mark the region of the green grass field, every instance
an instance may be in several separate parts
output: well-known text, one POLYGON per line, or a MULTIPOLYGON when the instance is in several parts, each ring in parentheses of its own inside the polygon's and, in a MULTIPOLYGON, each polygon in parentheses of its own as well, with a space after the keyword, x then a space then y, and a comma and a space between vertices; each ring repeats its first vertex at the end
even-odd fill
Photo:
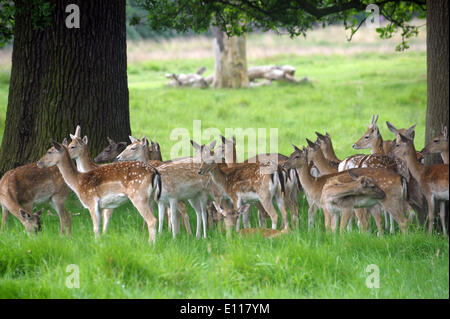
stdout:
MULTIPOLYGON (((205 241, 186 236, 184 229, 175 242, 166 228, 153 247, 147 243, 148 233, 142 229, 142 219, 130 204, 115 210, 107 234, 95 241, 89 214, 73 196, 66 205, 73 215, 73 235, 69 239, 58 235, 59 224, 57 216, 43 215, 43 232, 35 237, 27 236, 19 222, 13 216, 9 220, 7 230, 0 234, 0 298, 449 298, 449 240, 437 235, 431 236, 413 227, 405 237, 398 233, 378 238, 375 233, 361 234, 355 230, 342 236, 324 233, 321 213, 316 219, 316 228, 309 233, 306 228, 307 203, 301 198, 301 227, 286 236, 269 240, 259 237, 241 239, 236 236, 227 240, 223 234, 211 229, 205 241), (79 266, 80 288, 66 288, 67 266, 72 264, 79 266), (371 289, 366 286, 367 266, 378 265, 380 287, 371 289)), ((407 127, 417 122, 416 147, 421 150, 424 141, 426 97, 426 56, 422 51, 390 54, 364 53, 354 55, 310 56, 279 55, 263 59, 250 59, 249 65, 272 64, 289 64, 296 67, 298 77, 308 76, 312 84, 304 87, 284 84, 237 90, 166 89, 164 74, 168 72, 187 73, 205 65, 211 73, 214 60, 179 60, 136 62, 128 66, 132 132, 137 137, 144 135, 161 143, 164 158, 169 158, 170 147, 177 141, 169 140, 172 129, 179 127, 186 128, 192 133, 193 120, 202 119, 202 128, 278 128, 279 152, 289 155, 292 144, 305 145, 305 138, 315 139, 314 131, 330 132, 339 158, 354 153, 351 146, 364 132, 372 114, 380 114, 379 125, 384 139, 394 138, 385 125, 386 119, 398 127, 407 127)), ((8 69, 0 70, 0 133, 3 133, 8 91, 8 69)), ((195 215, 190 211, 191 225, 195 226, 195 215)))

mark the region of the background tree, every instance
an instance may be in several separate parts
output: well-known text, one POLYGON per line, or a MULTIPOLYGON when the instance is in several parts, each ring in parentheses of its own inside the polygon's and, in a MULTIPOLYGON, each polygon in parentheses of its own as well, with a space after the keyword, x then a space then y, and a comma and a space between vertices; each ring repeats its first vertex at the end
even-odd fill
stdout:
POLYGON ((50 147, 49 140, 53 138, 60 141, 75 129, 76 124, 81 124, 83 134, 89 135, 90 154, 94 155, 107 144, 106 136, 119 140, 126 140, 130 133, 129 110, 129 100, 127 82, 126 33, 126 0, 115 1, 101 0, 92 1, 58 0, 45 1, 41 0, 28 1, 2 1, 2 13, 0 17, 0 42, 4 42, 14 36, 11 74, 5 128, 0 154, 0 174, 12 168, 37 159, 50 147), (65 12, 68 4, 78 4, 80 12, 80 28, 67 28, 66 19, 71 12, 65 12))
POLYGON ((173 29, 182 32, 193 30, 200 32, 207 30, 211 24, 223 31, 228 35, 241 35, 256 29, 282 31, 286 31, 292 36, 305 35, 308 30, 320 24, 324 26, 340 22, 344 23, 345 28, 351 30, 351 37, 365 21, 369 13, 364 11, 370 3, 378 6, 380 15, 384 16, 387 20, 388 24, 377 29, 382 38, 388 38, 397 32, 401 32, 402 40, 396 48, 401 51, 408 48, 407 39, 418 34, 418 27, 408 24, 414 17, 427 17, 427 57, 428 79, 426 143, 448 123, 449 95, 448 76, 448 0, 413 0, 409 1, 371 0, 330 0, 324 1, 302 0, 293 1, 275 0, 270 1, 248 0, 224 0, 205 2, 193 0, 136 0, 136 3, 145 8, 148 12, 147 20, 150 27, 155 30, 162 30, 173 29), (361 20, 361 13, 365 13, 361 20))

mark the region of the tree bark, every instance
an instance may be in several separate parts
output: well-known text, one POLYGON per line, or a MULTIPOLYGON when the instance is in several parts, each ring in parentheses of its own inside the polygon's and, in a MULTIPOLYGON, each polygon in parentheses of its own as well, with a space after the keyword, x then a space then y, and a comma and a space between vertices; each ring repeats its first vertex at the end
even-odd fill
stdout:
POLYGON ((246 39, 245 35, 238 37, 229 37, 223 32, 214 27, 212 32, 215 36, 214 45, 215 67, 214 78, 212 85, 215 88, 239 88, 248 86, 247 64, 246 55, 246 39))
POLYGON ((50 146, 50 138, 60 141, 74 131, 77 124, 81 125, 83 134, 88 135, 91 155, 96 155, 107 143, 106 136, 116 140, 125 140, 130 133, 128 89, 127 83, 126 32, 126 0, 115 1, 101 0, 90 1, 76 0, 50 0, 53 7, 51 13, 51 24, 40 30, 33 28, 31 17, 33 9, 31 1, 16 1, 15 31, 12 60, 12 65, 5 128, 0 154, 0 173, 17 166, 39 159, 50 146), (80 28, 67 28, 66 23, 66 6, 73 3, 79 5, 80 17, 80 28))
MULTIPOLYGON (((427 29, 427 102, 426 125, 426 144, 434 137, 441 134, 441 130, 445 126, 449 127, 449 36, 448 17, 448 0, 427 0, 427 19, 426 23, 427 29)), ((435 156, 426 156, 424 164, 428 165, 441 162, 439 154, 435 156)))

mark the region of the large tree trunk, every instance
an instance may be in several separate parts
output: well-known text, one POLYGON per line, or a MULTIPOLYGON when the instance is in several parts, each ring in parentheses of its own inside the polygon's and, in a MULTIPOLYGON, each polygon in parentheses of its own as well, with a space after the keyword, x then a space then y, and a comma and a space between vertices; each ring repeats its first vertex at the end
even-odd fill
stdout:
POLYGON ((126 0, 115 1, 103 0, 88 1, 74 0, 51 0, 53 7, 51 14, 51 25, 41 30, 37 30, 32 27, 31 15, 34 11, 29 1, 16 1, 15 31, 12 60, 12 66, 5 129, 0 154, 0 174, 11 168, 39 159, 50 146, 50 138, 60 141, 74 131, 77 124, 81 125, 83 134, 88 135, 91 154, 95 155, 107 143, 106 136, 119 140, 125 140, 130 133, 126 49, 126 0), (80 28, 67 28, 65 19, 70 13, 65 12, 66 6, 72 3, 77 4, 80 10, 80 28))
POLYGON ((223 32, 214 27, 213 32, 215 36, 214 45, 215 67, 214 78, 212 86, 216 88, 239 88, 248 86, 247 64, 246 55, 246 39, 245 35, 238 37, 229 37, 223 32))
MULTIPOLYGON (((442 127, 449 125, 449 44, 448 9, 448 0, 427 0, 427 19, 426 23, 427 29, 427 101, 426 128, 426 144, 434 137, 441 134, 442 127)), ((440 155, 435 156, 427 156, 424 162, 428 165, 440 162, 440 155)))

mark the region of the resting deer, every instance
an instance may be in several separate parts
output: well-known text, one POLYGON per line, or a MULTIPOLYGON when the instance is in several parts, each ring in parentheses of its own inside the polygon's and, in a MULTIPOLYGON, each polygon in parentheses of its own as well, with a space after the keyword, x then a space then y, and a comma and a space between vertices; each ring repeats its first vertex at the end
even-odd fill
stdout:
POLYGON ((444 164, 449 164, 449 141, 447 127, 444 127, 444 128, 441 135, 434 138, 427 144, 421 152, 425 155, 426 154, 432 154, 439 153, 441 156, 442 160, 444 164))
POLYGON ((331 225, 333 232, 336 230, 338 214, 342 212, 342 217, 340 227, 340 233, 342 233, 348 222, 354 208, 369 208, 379 204, 379 201, 386 197, 384 191, 377 186, 373 179, 367 176, 359 176, 352 170, 348 170, 348 175, 342 174, 329 178, 323 187, 321 197, 321 206, 333 220, 331 225))
MULTIPOLYGON (((151 142, 151 147, 149 142, 145 136, 140 140, 130 136, 132 143, 125 148, 116 158, 120 161, 140 161, 144 162, 149 163, 155 167, 157 167, 165 163, 161 161, 162 157, 158 143, 151 142)), ((178 212, 181 214, 182 220, 188 234, 191 235, 192 233, 188 215, 186 210, 186 206, 184 202, 179 202, 178 212)), ((163 228, 163 224, 161 222, 159 225, 159 232, 161 233, 163 228)), ((172 223, 168 222, 169 231, 171 228, 171 224, 172 223)), ((169 217, 169 212, 167 207, 166 213, 169 217)))
POLYGON ((9 212, 18 218, 28 232, 34 232, 41 229, 40 218, 41 212, 33 214, 32 211, 34 203, 42 203, 50 201, 59 216, 60 222, 60 233, 71 234, 71 217, 69 213, 65 208, 65 203, 68 196, 71 192, 70 188, 66 184, 58 169, 55 167, 43 169, 38 168, 36 163, 32 163, 15 168, 6 172, 0 180, 0 201, 2 208, 2 230, 7 222, 9 212))
MULTIPOLYGON (((411 174, 418 182, 426 198, 428 205, 428 229, 429 233, 432 233, 434 221, 435 206, 437 201, 449 201, 449 164, 440 164, 429 166, 425 166, 417 162, 416 153, 413 140, 400 133, 392 149, 394 155, 404 158, 411 174)), ((447 234, 445 226, 445 203, 441 202, 440 216, 444 234, 447 234)))
POLYGON ((116 142, 108 137, 107 138, 109 144, 94 158, 94 162, 96 163, 100 163, 111 162, 115 161, 117 156, 126 148, 127 144, 126 142, 116 142))
MULTIPOLYGON (((231 233, 231 229, 233 229, 236 224, 238 216, 249 209, 250 204, 243 205, 237 210, 231 207, 223 208, 215 202, 212 202, 218 212, 223 216, 226 229, 226 236, 230 237, 231 233)), ((289 232, 289 228, 283 228, 280 232, 280 230, 265 228, 246 228, 238 231, 238 235, 245 236, 259 234, 266 238, 273 238, 289 232)))
POLYGON ((272 221, 272 230, 277 228, 278 215, 271 201, 276 200, 278 206, 282 214, 284 227, 288 228, 287 216, 282 195, 284 188, 284 181, 278 166, 273 168, 271 163, 267 164, 261 163, 244 163, 231 167, 220 167, 219 165, 224 159, 224 155, 223 148, 220 147, 214 152, 211 147, 206 146, 201 151, 201 166, 197 174, 204 175, 209 173, 214 183, 222 193, 232 201, 234 209, 239 210, 245 202, 254 201, 259 201, 263 208, 269 215, 272 221), (281 187, 281 192, 278 188, 281 187))
MULTIPOLYGON (((392 214, 395 219, 399 224, 403 234, 406 230, 407 222, 404 212, 406 191, 406 186, 401 176, 394 172, 388 169, 378 168, 359 168, 354 170, 355 174, 371 177, 375 182, 386 194, 386 198, 379 201, 388 212, 392 214)), ((321 208, 321 199, 323 187, 329 178, 341 175, 348 175, 347 171, 322 176, 318 178, 312 177, 309 172, 308 157, 307 150, 301 150, 294 145, 294 151, 286 162, 282 166, 287 169, 290 168, 298 168, 300 180, 304 190, 315 204, 315 208, 308 210, 308 219, 312 220, 317 209, 321 208)), ((324 210, 326 228, 329 229, 330 225, 330 215, 324 210)))
POLYGON ((57 166, 67 185, 75 192, 83 206, 89 210, 93 224, 95 236, 98 237, 100 233, 99 225, 101 217, 101 210, 118 207, 129 199, 147 223, 149 234, 149 241, 155 241, 156 229, 156 219, 149 207, 149 200, 155 195, 157 199, 161 192, 161 177, 157 170, 152 166, 146 163, 140 162, 130 162, 114 163, 102 166, 87 172, 79 172, 71 160, 69 152, 66 146, 52 140, 53 145, 41 159, 37 163, 38 168, 45 168, 57 166))

